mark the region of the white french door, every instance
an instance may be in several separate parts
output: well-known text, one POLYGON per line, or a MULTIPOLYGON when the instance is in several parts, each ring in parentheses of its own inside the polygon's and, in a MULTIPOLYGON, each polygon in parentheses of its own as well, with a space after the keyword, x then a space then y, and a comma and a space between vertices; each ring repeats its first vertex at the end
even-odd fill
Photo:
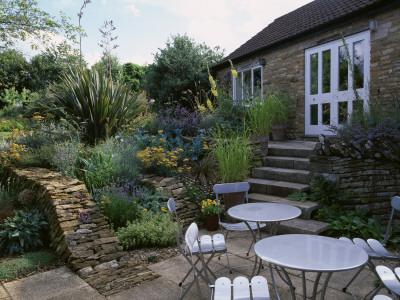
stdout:
POLYGON ((361 109, 368 110, 368 86, 370 70, 370 31, 353 35, 345 38, 347 49, 342 39, 312 48, 305 50, 305 135, 313 135, 322 134, 331 135, 334 133, 330 129, 332 125, 337 126, 346 122, 349 116, 353 111, 361 109), (350 56, 351 65, 349 67, 347 56, 350 56))

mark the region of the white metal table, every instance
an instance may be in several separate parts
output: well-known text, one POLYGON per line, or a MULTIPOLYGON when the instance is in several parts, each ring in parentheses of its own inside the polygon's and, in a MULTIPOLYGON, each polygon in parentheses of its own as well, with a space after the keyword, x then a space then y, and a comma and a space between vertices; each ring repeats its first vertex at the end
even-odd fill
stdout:
POLYGON ((314 283, 313 292, 311 299, 315 299, 318 285, 322 272, 328 272, 321 292, 321 299, 324 299, 325 294, 328 282, 333 272, 344 271, 358 268, 364 266, 368 261, 368 254, 362 249, 353 244, 333 238, 322 236, 298 234, 291 234, 269 237, 261 240, 255 244, 254 249, 257 256, 270 263, 270 270, 273 283, 278 299, 280 299, 275 282, 271 265, 275 265, 279 276, 289 285, 293 299, 295 299, 294 288, 292 283, 284 268, 299 270, 302 272, 303 299, 306 299, 306 283, 305 272, 316 272, 318 273, 314 283), (282 271, 284 278, 279 272, 282 271))
MULTIPOLYGON (((261 239, 261 234, 259 224, 268 222, 271 223, 270 233, 272 236, 276 234, 278 228, 281 221, 293 219, 301 215, 301 210, 294 206, 286 204, 272 203, 247 203, 239 205, 233 207, 228 210, 228 213, 231 217, 245 222, 249 229, 252 234, 254 243, 258 242, 255 232, 251 228, 248 222, 256 222, 259 234, 259 239, 261 239)), ((252 276, 254 276, 255 271, 257 263, 257 255, 256 257, 253 271, 252 276)), ((261 261, 260 266, 261 268, 261 261)))

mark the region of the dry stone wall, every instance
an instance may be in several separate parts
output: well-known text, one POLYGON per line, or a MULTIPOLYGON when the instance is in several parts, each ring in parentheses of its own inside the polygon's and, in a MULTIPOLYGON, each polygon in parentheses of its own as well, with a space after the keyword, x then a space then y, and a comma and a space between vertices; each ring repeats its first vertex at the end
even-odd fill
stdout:
POLYGON ((43 168, 35 168, 19 169, 8 167, 5 172, 3 180, 10 178, 10 182, 17 186, 19 190, 27 189, 31 190, 36 194, 37 204, 42 207, 48 219, 50 230, 51 245, 56 252, 73 270, 78 272, 82 278, 104 295, 109 295, 131 287, 145 281, 160 277, 139 263, 141 262, 133 261, 123 250, 119 240, 109 228, 108 224, 92 199, 83 183, 78 180, 66 177, 43 168), (87 212, 91 215, 89 223, 84 223, 77 218, 79 212, 87 212))
POLYGON ((323 156, 312 156, 310 159, 310 172, 311 178, 315 176, 322 175, 331 180, 335 181, 339 184, 340 190, 348 194, 348 200, 341 203, 343 209, 354 210, 365 209, 370 211, 375 215, 382 216, 383 220, 387 220, 391 211, 391 206, 390 201, 393 196, 400 195, 400 164, 396 162, 384 161, 379 161, 372 159, 359 159, 323 156))

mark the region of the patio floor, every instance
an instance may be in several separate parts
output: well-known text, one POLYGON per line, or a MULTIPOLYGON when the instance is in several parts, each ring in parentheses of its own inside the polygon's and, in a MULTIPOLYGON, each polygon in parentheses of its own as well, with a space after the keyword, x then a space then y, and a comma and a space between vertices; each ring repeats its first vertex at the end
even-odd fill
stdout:
MULTIPOLYGON (((134 288, 107 297, 107 299, 117 300, 128 299, 144 299, 148 300, 163 299, 178 299, 180 290, 178 284, 190 267, 186 260, 181 255, 149 266, 150 269, 162 276, 157 279, 143 284, 134 288)), ((227 244, 231 265, 236 266, 254 263, 254 253, 252 250, 248 258, 245 253, 251 240, 249 235, 243 233, 234 239, 228 239, 227 244)), ((342 288, 350 279, 356 271, 351 271, 334 273, 329 282, 325 297, 326 300, 353 299, 352 295, 342 292, 342 288)), ((219 261, 215 256, 210 264, 211 270, 215 273, 217 277, 224 276, 228 277, 232 279, 238 276, 250 276, 253 265, 234 270, 232 275, 228 273, 226 256, 224 254, 219 261)), ((357 298, 362 299, 374 288, 374 276, 367 267, 351 285, 351 289, 357 298)), ((297 299, 302 299, 302 294, 301 275, 299 271, 291 270, 287 270, 296 289, 295 291, 297 299)), ((281 300, 292 299, 288 286, 275 274, 274 274, 281 300)), ((268 268, 263 268, 260 274, 266 277, 268 281, 270 289, 271 299, 277 299, 273 289, 272 282, 268 268)), ((307 295, 311 296, 313 286, 316 273, 308 273, 306 277, 307 279, 307 295)), ((202 299, 194 285, 185 299, 202 299)), ((200 280, 202 293, 205 299, 210 299, 210 291, 206 284, 200 280)), ((393 269, 394 265, 381 262, 376 265, 383 264, 393 269)), ((325 277, 323 274, 319 284, 321 289, 325 277)), ((380 293, 390 296, 386 290, 382 289, 380 293)), ((212 234, 214 233, 201 230, 201 234, 212 234)), ((269 235, 263 233, 264 238, 269 235)), ((321 296, 319 291, 317 299, 321 296)))

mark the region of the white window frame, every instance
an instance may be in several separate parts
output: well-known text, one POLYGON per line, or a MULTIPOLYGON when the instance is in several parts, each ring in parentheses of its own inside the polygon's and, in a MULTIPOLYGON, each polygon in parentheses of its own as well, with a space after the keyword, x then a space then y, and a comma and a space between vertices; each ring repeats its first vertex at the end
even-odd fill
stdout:
POLYGON ((259 69, 260 69, 261 75, 261 99, 263 96, 263 67, 259 63, 251 65, 236 69, 238 73, 238 74, 237 78, 234 78, 232 74, 232 82, 233 82, 232 86, 233 90, 232 89, 233 100, 236 101, 238 100, 237 95, 237 91, 236 87, 237 83, 237 80, 241 80, 241 86, 242 84, 240 101, 243 101, 244 95, 243 89, 244 73, 245 72, 250 70, 251 72, 251 95, 253 98, 254 92, 254 70, 259 69))
MULTIPOLYGON (((305 135, 314 135, 321 134, 332 135, 334 134, 328 125, 322 125, 322 104, 326 103, 330 103, 330 125, 334 125, 338 126, 338 103, 342 101, 347 101, 348 116, 353 112, 353 101, 356 97, 353 88, 353 77, 351 73, 351 68, 348 68, 348 86, 347 90, 339 91, 339 68, 338 64, 339 54, 339 47, 343 46, 343 41, 340 39, 328 43, 311 48, 305 50, 305 135), (331 69, 330 84, 331 88, 329 93, 322 93, 322 52, 326 50, 331 50, 331 69), (311 74, 310 67, 311 61, 309 56, 318 52, 318 93, 311 95, 311 74), (311 117, 310 104, 318 104, 318 125, 310 125, 311 117)), ((363 104, 364 110, 368 110, 368 88, 370 76, 370 31, 367 31, 345 37, 346 43, 349 49, 351 61, 354 63, 353 50, 353 43, 362 40, 365 42, 364 49, 364 80, 363 87, 357 89, 357 93, 364 102, 363 104)))

